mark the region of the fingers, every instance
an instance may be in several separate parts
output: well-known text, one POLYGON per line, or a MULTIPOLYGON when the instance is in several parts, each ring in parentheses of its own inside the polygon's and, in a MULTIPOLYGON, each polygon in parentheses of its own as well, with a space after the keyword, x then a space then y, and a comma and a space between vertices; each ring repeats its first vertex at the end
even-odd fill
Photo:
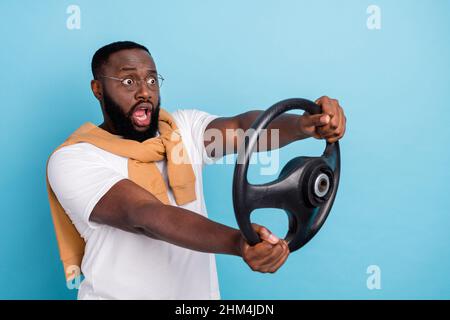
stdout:
POLYGON ((323 96, 321 97, 314 102, 320 106, 321 106, 322 112, 324 114, 329 114, 330 116, 334 116, 336 111, 336 103, 338 106, 338 102, 336 99, 332 99, 327 96, 323 96))
POLYGON ((278 244, 274 245, 271 244, 266 241, 263 241, 252 247, 249 247, 245 252, 244 259, 245 261, 253 271, 256 271, 264 273, 270 272, 274 272, 280 268, 286 260, 289 253, 289 249, 287 244, 285 240, 280 240, 278 244))
POLYGON ((304 112, 302 116, 300 116, 299 121, 300 129, 303 134, 309 137, 313 137, 317 139, 318 139, 322 138, 317 134, 316 130, 316 127, 322 126, 328 124, 329 120, 330 122, 330 118, 328 115, 318 114, 312 115, 307 112, 304 112))
POLYGON ((266 228, 257 224, 253 223, 252 224, 253 228, 258 234, 262 241, 263 240, 264 240, 272 244, 277 244, 279 240, 280 239, 273 234, 266 228))
POLYGON ((342 109, 340 109, 341 115, 339 124, 336 130, 334 130, 334 135, 330 136, 328 142, 332 143, 338 140, 344 135, 346 127, 346 118, 342 109))
POLYGON ((327 140, 329 143, 333 143, 337 141, 343 137, 345 133, 346 129, 346 117, 343 115, 341 118, 341 123, 338 129, 336 130, 335 135, 327 140))
POLYGON ((324 96, 316 100, 316 103, 321 106, 322 110, 322 114, 326 114, 329 115, 331 119, 327 125, 321 126, 316 128, 316 131, 319 136, 324 139, 331 143, 336 141, 343 137, 345 131, 346 123, 346 119, 343 110, 339 104, 338 100, 324 96))
POLYGON ((283 241, 281 241, 276 245, 274 245, 270 248, 265 247, 261 249, 259 253, 261 258, 258 260, 260 267, 264 267, 271 266, 274 262, 278 260, 283 253, 284 251, 283 241))
POLYGON ((289 249, 287 244, 285 244, 286 248, 286 250, 284 250, 282 255, 278 260, 273 266, 269 267, 268 271, 269 273, 273 273, 275 272, 284 264, 288 257, 290 253, 289 249))
POLYGON ((316 129, 321 137, 326 139, 336 137, 337 135, 338 130, 340 130, 342 125, 341 121, 343 116, 343 112, 339 109, 335 111, 335 115, 331 118, 330 124, 328 126, 324 126, 316 129))
POLYGON ((290 252, 287 243, 282 239, 279 244, 274 247, 270 255, 260 262, 261 263, 259 271, 265 273, 272 273, 276 271, 283 265, 287 258, 290 252))
POLYGON ((324 126, 330 123, 331 117, 327 114, 316 114, 314 115, 304 115, 304 125, 307 126, 313 127, 324 126))
POLYGON ((266 264, 265 258, 269 256, 272 252, 273 246, 271 245, 266 242, 262 242, 252 247, 249 251, 247 257, 247 262, 252 270, 255 271, 260 271, 264 264, 266 264))
POLYGON ((254 271, 258 271, 264 273, 273 273, 279 269, 284 263, 289 255, 289 249, 287 243, 283 240, 278 244, 276 245, 268 256, 261 260, 257 262, 255 266, 254 271))
POLYGON ((254 223, 252 223, 252 227, 259 235, 262 241, 252 247, 247 242, 242 243, 242 257, 252 270, 265 273, 269 272, 273 273, 281 267, 286 260, 289 253, 289 249, 286 241, 280 239, 270 232, 267 228, 254 223))

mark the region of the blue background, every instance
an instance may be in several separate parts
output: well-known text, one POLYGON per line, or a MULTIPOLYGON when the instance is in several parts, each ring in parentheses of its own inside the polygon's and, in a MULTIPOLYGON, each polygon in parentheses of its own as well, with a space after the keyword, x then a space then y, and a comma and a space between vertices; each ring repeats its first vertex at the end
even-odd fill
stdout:
MULTIPOLYGON (((45 190, 45 163, 52 150, 84 121, 101 122, 100 109, 90 90, 90 59, 97 48, 116 40, 132 40, 146 45, 154 57, 159 71, 166 79, 162 92, 164 107, 172 111, 178 108, 197 108, 228 117, 252 109, 265 109, 278 100, 291 97, 317 98, 324 95, 338 98, 348 117, 348 130, 342 142, 342 181, 332 213, 321 231, 305 248, 291 255, 285 266, 275 274, 253 274, 240 258, 217 255, 222 299, 312 299, 373 299, 450 298, 450 220, 449 171, 450 69, 450 2, 446 0, 374 1, 355 0, 333 1, 169 1, 46 1, 1 1, 0 8, 1 69, 0 90, 2 170, 0 200, 0 298, 45 299, 74 299, 77 291, 67 289, 59 257, 45 190), (81 10, 81 30, 70 30, 66 28, 67 6, 77 4, 81 10), (372 4, 381 7, 381 30, 368 30, 366 8, 372 4), (366 285, 368 265, 378 265, 381 270, 381 290, 369 290, 366 285)), ((209 165, 205 171, 205 193, 209 214, 213 220, 235 226, 231 195, 233 165, 209 165)), ((298 154, 320 154, 323 142, 312 140, 295 143, 281 150, 282 165, 298 154)), ((287 228, 286 216, 275 210, 255 212, 255 221, 265 224, 280 236, 287 228)), ((257 170, 252 167, 251 176, 257 181, 257 170)), ((260 178, 269 182, 275 176, 260 178)))

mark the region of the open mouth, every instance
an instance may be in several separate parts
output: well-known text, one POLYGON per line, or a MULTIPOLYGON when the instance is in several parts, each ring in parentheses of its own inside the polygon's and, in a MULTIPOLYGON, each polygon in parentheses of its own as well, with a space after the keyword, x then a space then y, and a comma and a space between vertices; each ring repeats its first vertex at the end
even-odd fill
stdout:
POLYGON ((152 105, 148 103, 140 103, 134 110, 131 116, 135 125, 141 127, 145 127, 150 125, 152 109, 153 109, 152 105))

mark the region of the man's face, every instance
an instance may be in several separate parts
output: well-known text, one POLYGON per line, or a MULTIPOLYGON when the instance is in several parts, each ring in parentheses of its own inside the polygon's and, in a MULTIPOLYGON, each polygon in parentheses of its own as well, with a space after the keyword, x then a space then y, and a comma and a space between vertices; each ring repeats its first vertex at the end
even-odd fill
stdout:
POLYGON ((139 49, 128 49, 111 54, 107 62, 102 68, 102 75, 104 76, 117 78, 126 80, 122 81, 101 77, 100 78, 103 88, 102 106, 117 134, 122 136, 127 139, 137 140, 141 142, 155 136, 158 128, 158 120, 160 104, 159 88, 158 84, 153 85, 149 85, 146 80, 150 78, 157 79, 157 73, 155 64, 152 58, 146 51, 139 49), (129 83, 134 83, 131 87, 129 83))

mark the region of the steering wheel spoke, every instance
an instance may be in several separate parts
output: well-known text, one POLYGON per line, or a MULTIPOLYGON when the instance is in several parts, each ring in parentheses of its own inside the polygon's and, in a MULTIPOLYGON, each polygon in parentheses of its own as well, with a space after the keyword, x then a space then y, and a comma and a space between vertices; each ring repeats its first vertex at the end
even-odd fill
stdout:
POLYGON ((286 205, 292 198, 292 194, 298 190, 291 184, 284 181, 292 177, 287 177, 283 179, 277 179, 271 182, 263 184, 249 184, 247 188, 246 201, 252 210, 263 208, 271 208, 286 209, 286 205))
POLYGON ((285 238, 289 245, 289 248, 291 252, 296 250, 301 247, 305 244, 312 238, 310 228, 313 223, 318 212, 318 208, 310 208, 305 206, 301 206, 294 209, 287 210, 286 213, 288 214, 289 222, 289 228, 285 238))

